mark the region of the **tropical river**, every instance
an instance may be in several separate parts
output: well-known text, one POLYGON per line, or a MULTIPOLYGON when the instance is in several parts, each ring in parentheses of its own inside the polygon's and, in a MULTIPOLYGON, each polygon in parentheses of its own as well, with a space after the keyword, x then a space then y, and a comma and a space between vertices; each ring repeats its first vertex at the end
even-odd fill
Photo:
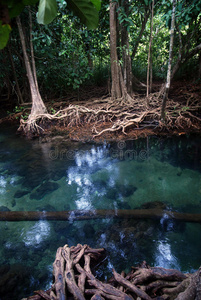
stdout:
POLYGON ((97 274, 102 281, 112 276, 112 268, 119 272, 123 270, 128 272, 131 267, 145 260, 149 265, 178 269, 184 272, 194 272, 201 264, 201 223, 174 221, 165 215, 159 219, 127 219, 105 218, 85 220, 77 220, 75 210, 83 211, 90 210, 95 214, 98 209, 112 209, 116 211, 157 208, 184 213, 201 213, 201 136, 191 136, 167 137, 163 138, 153 137, 131 141, 106 144, 86 144, 66 141, 55 137, 51 142, 29 141, 15 135, 15 129, 0 128, 0 211, 4 212, 9 211, 72 211, 67 221, 49 221, 45 220, 31 221, 0 221, 0 300, 17 300, 30 295, 37 289, 47 289, 51 286, 52 278, 52 266, 57 248, 66 244, 70 246, 80 243, 95 248, 102 247, 106 248, 108 256, 103 265, 98 269, 97 274))

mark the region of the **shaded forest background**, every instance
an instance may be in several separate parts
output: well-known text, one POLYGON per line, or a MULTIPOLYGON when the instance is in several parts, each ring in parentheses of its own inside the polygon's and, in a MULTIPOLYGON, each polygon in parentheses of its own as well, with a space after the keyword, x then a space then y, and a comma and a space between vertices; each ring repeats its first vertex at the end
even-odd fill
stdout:
MULTIPOLYGON (((161 84, 165 83, 167 79, 168 62, 170 62, 170 50, 172 51, 171 68, 171 83, 180 80, 179 92, 182 86, 186 89, 186 81, 193 83, 192 93, 190 97, 196 98, 197 119, 199 115, 200 102, 194 92, 200 92, 199 87, 201 76, 201 36, 200 32, 201 26, 201 3, 197 0, 191 1, 187 0, 171 1, 158 0, 118 1, 102 1, 99 13, 99 24, 97 29, 89 31, 67 6, 66 1, 58 0, 58 16, 48 25, 39 25, 36 20, 37 6, 26 7, 20 15, 21 24, 25 39, 27 53, 30 60, 34 57, 39 91, 44 102, 48 104, 48 113, 53 115, 62 107, 76 101, 112 96, 113 100, 123 97, 126 101, 140 95, 147 97, 151 93, 161 91, 161 95, 156 100, 162 98, 163 90, 161 84), (174 4, 175 5, 174 44, 172 50, 170 49, 171 25, 174 4), (112 66, 116 63, 123 79, 114 79, 112 66), (124 86, 119 93, 112 90, 120 85, 122 80, 124 86), (113 28, 116 35, 115 46, 111 39, 113 28), (112 24, 111 15, 113 9, 115 23, 112 24), (62 102, 61 106, 54 103, 62 102)), ((20 115, 23 120, 27 120, 30 112, 29 105, 32 99, 26 68, 26 60, 23 54, 17 23, 14 17, 11 21, 12 30, 8 44, 0 53, 0 84, 2 115, 23 112, 20 115)), ((185 100, 181 107, 185 111, 189 109, 191 102, 185 100)), ((139 107, 140 105, 139 101, 131 104, 139 107)), ((160 99, 157 104, 161 106, 160 99)))

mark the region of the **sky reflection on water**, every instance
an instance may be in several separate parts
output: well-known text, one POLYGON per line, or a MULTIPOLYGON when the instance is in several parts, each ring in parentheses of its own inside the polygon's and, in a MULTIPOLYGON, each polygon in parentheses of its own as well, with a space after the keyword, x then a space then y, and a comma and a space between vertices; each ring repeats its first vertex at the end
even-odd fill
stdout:
POLYGON ((51 234, 50 236, 51 231, 49 223, 47 221, 43 221, 41 220, 37 222, 31 227, 27 230, 25 228, 22 232, 21 237, 26 247, 27 246, 31 246, 35 247, 39 245, 46 240, 51 238, 51 234))

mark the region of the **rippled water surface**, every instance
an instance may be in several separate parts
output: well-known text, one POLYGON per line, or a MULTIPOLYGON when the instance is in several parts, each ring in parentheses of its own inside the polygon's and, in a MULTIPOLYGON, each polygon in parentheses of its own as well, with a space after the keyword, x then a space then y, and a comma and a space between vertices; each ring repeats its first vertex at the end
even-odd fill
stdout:
POLYGON ((121 210, 159 208, 187 213, 201 213, 201 138, 197 136, 187 137, 161 138, 151 137, 134 141, 129 141, 110 144, 98 145, 67 142, 56 139, 50 143, 40 143, 36 141, 28 141, 16 136, 13 129, 0 129, 0 211, 61 211, 68 210, 72 211, 71 218, 67 221, 26 221, 16 222, 0 221, 0 300, 20 299, 31 294, 34 290, 48 288, 51 283, 52 266, 57 248, 66 244, 70 246, 80 243, 87 244, 92 247, 105 247, 108 251, 108 258, 99 270, 99 275, 102 279, 111 276, 111 271, 113 267, 119 272, 123 270, 129 271, 130 267, 145 260, 152 266, 160 266, 168 268, 176 268, 187 273, 193 271, 201 265, 200 253, 201 245, 200 231, 201 227, 200 223, 176 222, 164 217, 159 220, 145 219, 106 219, 76 220, 73 214, 73 210, 85 210, 108 209, 121 210))

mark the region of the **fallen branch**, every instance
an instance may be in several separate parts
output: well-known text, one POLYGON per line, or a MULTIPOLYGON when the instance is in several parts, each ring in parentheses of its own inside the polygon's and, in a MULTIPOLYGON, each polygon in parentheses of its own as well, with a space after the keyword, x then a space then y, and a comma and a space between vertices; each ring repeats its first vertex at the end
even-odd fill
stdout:
POLYGON ((68 221, 73 222, 73 221, 94 219, 115 218, 121 218, 144 219, 160 219, 164 218, 166 220, 170 219, 178 221, 186 222, 201 223, 201 214, 179 213, 180 212, 170 211, 156 208, 154 209, 148 209, 112 210, 96 209, 98 210, 84 210, 62 211, 4 211, 0 211, 0 221, 32 221, 43 220, 68 221))

